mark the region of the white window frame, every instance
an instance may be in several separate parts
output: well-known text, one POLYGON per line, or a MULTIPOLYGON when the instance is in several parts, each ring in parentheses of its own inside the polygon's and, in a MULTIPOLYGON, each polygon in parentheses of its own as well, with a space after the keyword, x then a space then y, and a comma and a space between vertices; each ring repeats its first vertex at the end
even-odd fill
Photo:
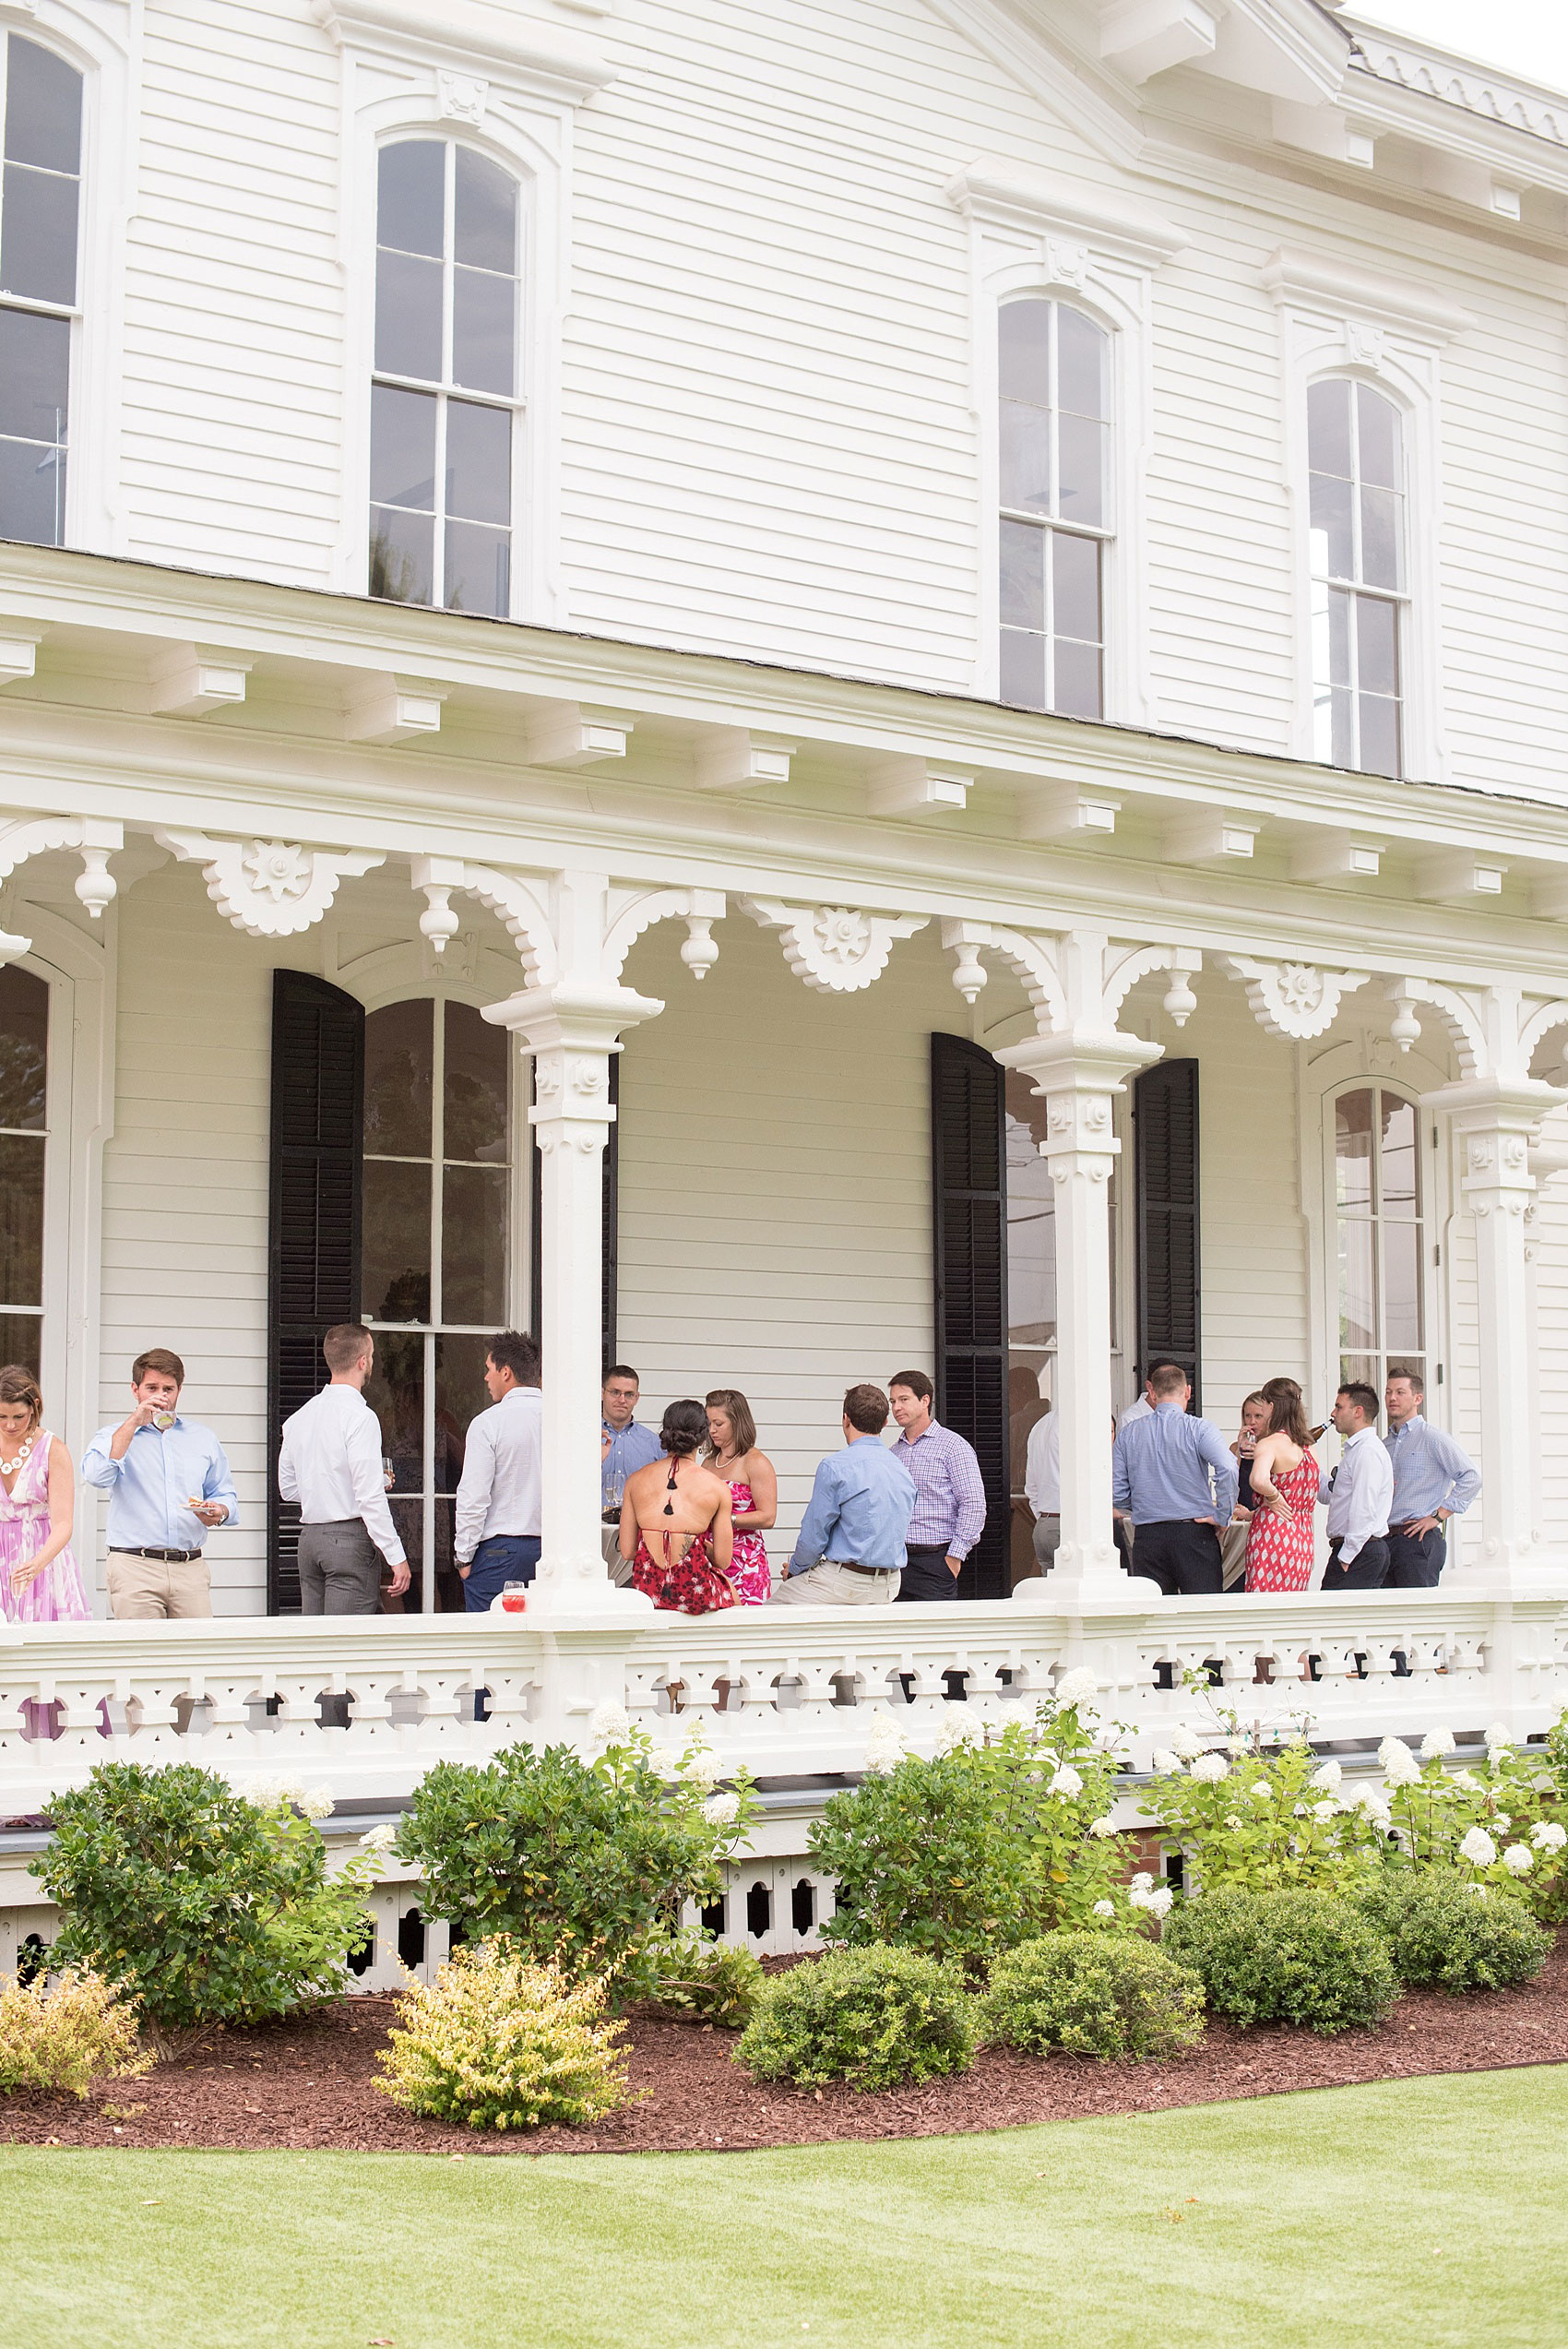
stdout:
POLYGON ((1400 411, 1404 447, 1406 584, 1400 639, 1403 780, 1441 782, 1448 776, 1443 718, 1441 618, 1441 351, 1471 324, 1466 313, 1416 288, 1282 250, 1266 264, 1262 280, 1280 312, 1285 412, 1285 485, 1291 514, 1296 678, 1291 747, 1295 755, 1316 764, 1307 397, 1310 385, 1331 377, 1368 384, 1400 411))
POLYGON ((413 13, 397 0, 315 0, 315 11, 342 50, 340 258, 345 289, 343 518, 331 576, 334 587, 361 596, 368 593, 371 387, 374 374, 377 158, 382 144, 410 137, 455 138, 505 169, 519 182, 519 360, 514 447, 510 618, 558 625, 569 616, 560 562, 561 334, 570 287, 570 195, 575 109, 613 77, 595 38, 562 25, 505 18, 466 0, 445 0, 440 32, 413 30, 413 13))
MULTIPOLYGON (((1351 395, 1349 435, 1351 448, 1351 524, 1359 570, 1361 522, 1360 493, 1366 484, 1361 467, 1359 389, 1364 388, 1394 411, 1398 447, 1399 547, 1400 585, 1394 590, 1326 571, 1321 574, 1309 563, 1309 584, 1314 614, 1318 590, 1348 597, 1353 613, 1348 636, 1352 674, 1352 723, 1358 748, 1355 771, 1377 774, 1384 770, 1366 766, 1360 757, 1360 606, 1363 601, 1385 603, 1394 613, 1396 730, 1398 755, 1394 779, 1403 779, 1408 763, 1408 656, 1412 634, 1409 537, 1411 501, 1407 408, 1385 390, 1347 372, 1313 376, 1306 388, 1309 405, 1309 483, 1315 475, 1310 460, 1310 402, 1313 390, 1325 384, 1343 384, 1351 395)), ((1317 674, 1317 647, 1313 645, 1313 686, 1314 714, 1314 757, 1321 757, 1317 743, 1318 702, 1326 682, 1317 674)))
POLYGON ((1110 435, 1102 579, 1103 720, 1135 724, 1151 717, 1145 479, 1150 449, 1152 409, 1151 311, 1153 273, 1187 242, 1182 232, 1143 205, 1099 196, 1017 165, 985 160, 969 167, 949 185, 948 196, 970 221, 973 398, 978 428, 977 580, 978 637, 972 683, 977 694, 996 700, 1000 687, 1000 450, 998 313, 1008 301, 1035 295, 1077 308, 1109 334, 1110 435))
POLYGON ((110 554, 127 552, 128 539, 119 481, 124 370, 125 225, 132 210, 133 149, 129 132, 140 104, 136 45, 139 11, 127 0, 0 0, 0 30, 14 32, 56 54, 83 76, 82 139, 76 306, 21 301, 10 305, 72 318, 68 386, 67 479, 62 543, 66 547, 110 554))

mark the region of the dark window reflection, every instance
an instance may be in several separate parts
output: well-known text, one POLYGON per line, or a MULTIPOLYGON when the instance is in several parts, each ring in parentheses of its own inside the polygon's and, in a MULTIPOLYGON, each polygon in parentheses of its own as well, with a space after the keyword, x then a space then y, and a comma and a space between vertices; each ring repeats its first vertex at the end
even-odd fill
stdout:
POLYGON ((445 1008, 445 1156, 447 1160, 504 1162, 507 1156, 509 1032, 484 1020, 480 1012, 469 1006, 448 1004, 445 1008))
POLYGON ((399 1003, 370 1014, 365 1023, 365 1151, 371 1155, 428 1158, 431 1149, 433 1071, 433 1004, 426 999, 399 1003))
POLYGON ((367 1159, 364 1165, 362 1309, 372 1321, 427 1322, 431 1308, 430 1216, 431 1212, 431 1172, 428 1164, 367 1159))
POLYGON ((6 1365, 18 1365, 29 1370, 36 1378, 41 1375, 42 1317, 0 1312, 0 1355, 6 1365))
POLYGON ((42 1129, 45 1121, 47 1035, 49 994, 46 981, 13 966, 0 969, 0 1129, 42 1129))

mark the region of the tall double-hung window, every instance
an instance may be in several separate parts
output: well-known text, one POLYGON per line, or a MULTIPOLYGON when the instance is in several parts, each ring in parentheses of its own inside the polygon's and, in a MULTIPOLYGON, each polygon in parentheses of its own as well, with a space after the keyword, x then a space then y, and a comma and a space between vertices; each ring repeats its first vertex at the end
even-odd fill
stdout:
POLYGON ((516 178, 484 156, 454 140, 410 138, 384 146, 379 154, 374 352, 372 411, 369 583, 371 594, 498 617, 510 613, 516 443, 519 418, 519 189, 516 178))
POLYGON ((1424 1221, 1418 1108, 1388 1087, 1367 1084, 1341 1092, 1334 1103, 1334 1169, 1336 1226, 1338 1345, 1341 1380, 1363 1380, 1381 1391, 1391 1365, 1411 1367, 1425 1375, 1424 1221))
POLYGON ((77 310, 83 77, 56 54, 14 31, 0 37, 4 152, 0 176, 0 538, 49 545, 63 544, 65 533, 72 339, 77 310))
POLYGON ((1402 416, 1392 401, 1371 387, 1344 377, 1313 383, 1308 391, 1314 755, 1342 768, 1392 776, 1404 772, 1404 674, 1408 595, 1406 465, 1402 416))
POLYGON ((1068 304, 1040 297, 1004 302, 999 312, 1000 463, 1000 694, 1005 703, 1096 719, 1105 711, 1105 556, 1110 537, 1111 337, 1095 320, 1068 304))

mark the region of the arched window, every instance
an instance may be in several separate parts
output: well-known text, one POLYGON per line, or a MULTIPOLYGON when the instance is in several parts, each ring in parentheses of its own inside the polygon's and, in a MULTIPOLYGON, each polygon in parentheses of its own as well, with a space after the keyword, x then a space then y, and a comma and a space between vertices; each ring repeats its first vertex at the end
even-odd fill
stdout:
POLYGON ((0 38, 0 71, 4 78, 4 159, 0 185, 0 537, 48 545, 62 544, 65 537, 67 435, 73 323, 77 317, 83 77, 64 60, 31 40, 13 31, 0 38))
POLYGON ((1365 385, 1338 377, 1316 382, 1307 390, 1315 756, 1340 767, 1396 777, 1403 772, 1403 632, 1407 589, 1405 463, 1401 413, 1387 398, 1365 385))
POLYGON ((1004 303, 999 312, 1001 699, 1009 703, 1083 717, 1099 718, 1104 709, 1104 549, 1109 539, 1110 336, 1085 313, 1053 300, 1028 298, 1004 303))
POLYGON ((482 1382, 486 1341, 508 1322, 510 1297, 511 1117, 508 1037, 468 1005, 407 1000, 369 1013, 365 1025, 363 1201, 361 1291, 364 1321, 376 1332, 376 1369, 366 1397, 377 1412, 394 1473, 392 1510, 414 1569, 410 1604, 462 1605, 452 1561, 454 1501, 468 1424, 489 1401, 482 1382))
POLYGON ((511 611, 514 441, 518 408, 519 185, 506 171, 466 146, 445 139, 412 138, 383 146, 379 155, 374 359, 372 412, 369 588, 373 595, 501 617, 511 611))
POLYGON ((13 966, 0 968, 0 1357, 40 1374, 43 1298, 44 1163, 46 1147, 48 985, 44 980, 13 966))
POLYGON ((1340 1093, 1334 1102, 1334 1132, 1339 1371, 1340 1380, 1363 1379, 1381 1392, 1390 1362, 1425 1370, 1423 1205, 1418 1109, 1413 1103, 1386 1087, 1368 1083, 1340 1093))

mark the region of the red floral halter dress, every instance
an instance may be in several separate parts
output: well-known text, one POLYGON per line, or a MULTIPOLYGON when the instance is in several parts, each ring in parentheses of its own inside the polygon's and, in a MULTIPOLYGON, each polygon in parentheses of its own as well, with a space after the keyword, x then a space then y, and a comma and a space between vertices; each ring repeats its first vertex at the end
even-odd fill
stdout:
POLYGON ((1300 1592, 1307 1588, 1314 1556, 1314 1518, 1321 1473, 1316 1457, 1308 1449, 1293 1470, 1271 1480, 1291 1512, 1288 1519, 1256 1497, 1247 1542, 1245 1587, 1248 1592, 1300 1592))

